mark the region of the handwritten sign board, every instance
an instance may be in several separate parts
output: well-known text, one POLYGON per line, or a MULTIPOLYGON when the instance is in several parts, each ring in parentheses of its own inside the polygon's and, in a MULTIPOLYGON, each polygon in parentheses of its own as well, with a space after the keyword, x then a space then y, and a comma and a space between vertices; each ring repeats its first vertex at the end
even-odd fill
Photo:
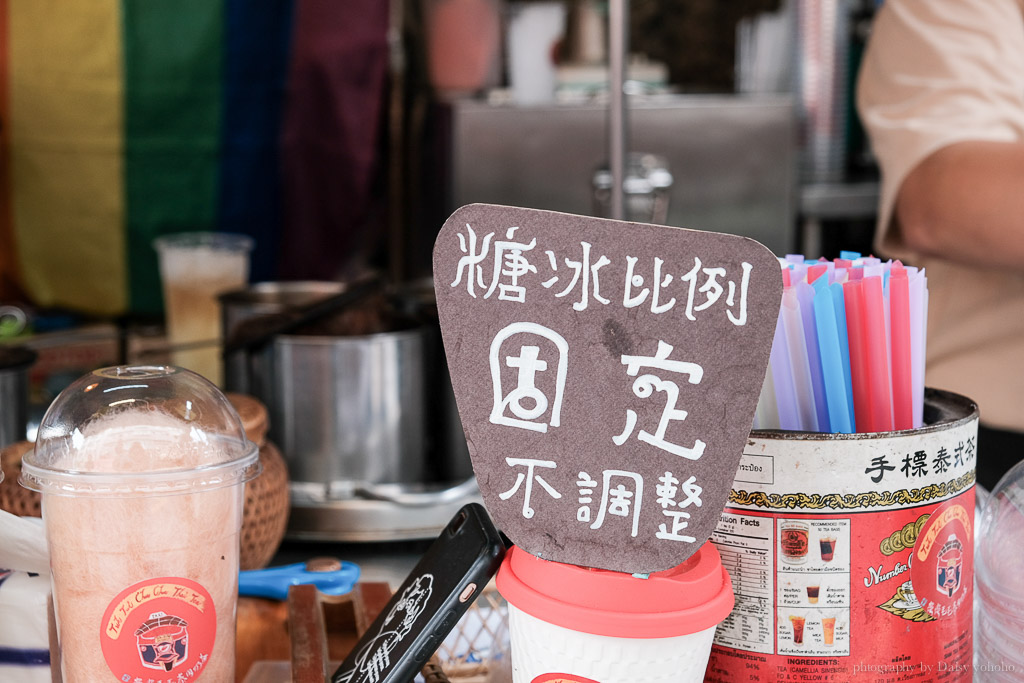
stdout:
POLYGON ((711 536, 725 504, 750 428, 768 361, 782 290, 779 262, 765 246, 744 237, 483 204, 461 207, 446 222, 435 243, 433 272, 443 338, 464 431, 485 505, 499 527, 521 548, 544 559, 628 572, 650 572, 672 568, 690 556, 711 536))

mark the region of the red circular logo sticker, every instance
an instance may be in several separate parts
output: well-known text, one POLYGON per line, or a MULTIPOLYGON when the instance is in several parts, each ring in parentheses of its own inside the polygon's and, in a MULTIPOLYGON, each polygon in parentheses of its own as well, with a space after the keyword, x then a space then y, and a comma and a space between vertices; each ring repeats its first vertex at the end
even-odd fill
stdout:
POLYGON ((127 681, 139 680, 169 683, 198 677, 207 665, 216 637, 217 622, 214 601, 203 586, 189 579, 174 577, 147 579, 123 590, 107 607, 100 627, 102 651, 107 664, 118 680, 127 681))
POLYGON ((599 683, 591 679, 578 676, 572 674, 554 673, 548 673, 535 677, 531 683, 599 683))
POLYGON ((910 572, 913 589, 922 607, 928 614, 937 619, 947 619, 957 614, 971 590, 973 578, 973 513, 954 499, 943 504, 934 511, 921 529, 914 547, 910 572))

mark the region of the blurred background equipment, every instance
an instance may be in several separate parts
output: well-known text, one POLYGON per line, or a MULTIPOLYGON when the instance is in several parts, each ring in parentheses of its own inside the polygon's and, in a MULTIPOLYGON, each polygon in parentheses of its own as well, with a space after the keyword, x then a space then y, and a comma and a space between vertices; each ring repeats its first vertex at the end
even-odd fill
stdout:
POLYGON ((38 356, 35 352, 23 346, 0 346, 0 448, 18 441, 25 439, 29 412, 29 369, 38 356))

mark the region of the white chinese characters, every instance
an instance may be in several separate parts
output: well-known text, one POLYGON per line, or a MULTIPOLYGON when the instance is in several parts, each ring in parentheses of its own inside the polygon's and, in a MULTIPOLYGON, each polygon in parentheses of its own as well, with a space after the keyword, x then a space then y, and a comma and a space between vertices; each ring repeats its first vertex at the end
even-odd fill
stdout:
MULTIPOLYGON (((673 381, 663 379, 657 375, 649 373, 638 376, 640 369, 645 367, 685 375, 690 384, 699 384, 703 376, 703 368, 698 364, 668 359, 674 349, 664 341, 659 341, 656 356, 621 355, 621 363, 627 367, 627 375, 637 377, 633 384, 633 393, 640 398, 649 398, 656 391, 666 394, 666 402, 654 434, 641 429, 637 437, 641 441, 673 454, 692 460, 699 460, 707 445, 698 438, 690 447, 670 442, 666 438, 666 433, 672 422, 686 420, 687 411, 676 408, 680 393, 679 386, 673 381)), ((631 409, 626 410, 626 425, 624 431, 611 439, 618 446, 622 446, 632 434, 637 424, 637 413, 631 409)))
POLYGON ((561 495, 535 471, 537 467, 555 469, 557 464, 553 461, 547 461, 534 459, 506 458, 506 463, 511 467, 517 467, 522 466, 526 467, 526 472, 518 472, 513 487, 498 496, 502 500, 507 500, 515 495, 525 481, 525 486, 522 510, 523 517, 529 519, 534 516, 535 510, 530 506, 534 479, 553 499, 560 499, 561 495))
POLYGON ((752 264, 743 261, 731 272, 721 265, 706 263, 695 255, 691 263, 669 262, 660 257, 646 258, 625 254, 623 263, 616 264, 592 242, 582 240, 567 253, 558 254, 552 249, 539 249, 536 236, 528 241, 514 238, 519 225, 505 229, 505 239, 496 239, 494 230, 481 236, 467 223, 464 232, 457 233, 460 255, 450 287, 463 287, 470 297, 503 301, 518 304, 526 303, 530 292, 538 285, 557 299, 572 300, 571 308, 578 312, 595 311, 620 300, 625 310, 647 307, 655 315, 674 313, 683 321, 696 321, 698 314, 708 315, 715 309, 724 310, 729 321, 735 326, 745 326, 747 319, 747 300, 752 264), (547 257, 530 259, 539 250, 547 257), (621 285, 621 295, 610 290, 621 285))
POLYGON ((489 421, 494 424, 509 426, 545 433, 549 426, 556 427, 561 424, 561 410, 567 373, 568 345, 565 339, 555 331, 535 323, 527 322, 517 322, 504 327, 493 339, 490 346, 489 361, 493 392, 493 403, 489 421), (515 348, 514 342, 519 340, 519 334, 548 341, 556 350, 556 367, 550 369, 548 361, 540 359, 541 346, 522 342, 518 348, 518 355, 503 355, 503 343, 516 336, 511 347, 515 348), (554 372, 554 393, 551 399, 537 386, 538 373, 554 372), (515 388, 505 393, 502 385, 502 364, 517 371, 517 380, 515 388), (550 414, 546 422, 538 419, 545 415, 550 407, 550 414))

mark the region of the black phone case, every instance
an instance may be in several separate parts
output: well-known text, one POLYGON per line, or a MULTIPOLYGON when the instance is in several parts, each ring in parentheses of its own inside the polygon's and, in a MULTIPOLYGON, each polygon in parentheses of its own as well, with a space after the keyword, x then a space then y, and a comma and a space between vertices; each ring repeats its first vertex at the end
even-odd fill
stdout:
POLYGON ((459 511, 431 545, 386 606, 331 678, 332 683, 405 683, 411 681, 477 597, 501 564, 506 547, 483 506, 470 502, 459 511), (459 601, 470 582, 477 585, 467 600, 459 601))

